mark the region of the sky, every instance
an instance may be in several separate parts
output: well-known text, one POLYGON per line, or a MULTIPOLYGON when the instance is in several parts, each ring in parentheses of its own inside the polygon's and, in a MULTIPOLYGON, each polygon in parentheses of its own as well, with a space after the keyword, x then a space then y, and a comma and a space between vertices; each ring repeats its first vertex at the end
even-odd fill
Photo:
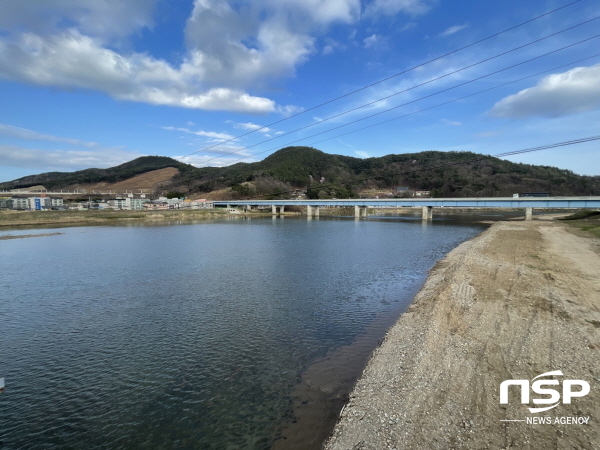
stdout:
MULTIPOLYGON (((469 151, 490 155, 600 135, 600 3, 594 0, 459 0, 1 0, 0 5, 0 182, 36 173, 110 167, 146 155, 168 156, 199 167, 258 161, 288 145, 307 145, 329 153, 365 158, 430 150, 469 151)), ((600 140, 510 157, 511 161, 553 166, 587 175, 600 175, 600 140)))

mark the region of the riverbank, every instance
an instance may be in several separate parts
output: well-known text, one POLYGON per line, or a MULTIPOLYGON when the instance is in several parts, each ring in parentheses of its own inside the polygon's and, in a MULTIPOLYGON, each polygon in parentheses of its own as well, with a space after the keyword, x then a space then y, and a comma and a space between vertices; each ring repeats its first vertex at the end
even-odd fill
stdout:
POLYGON ((600 240, 571 230, 569 225, 552 220, 498 222, 476 238, 462 244, 436 265, 410 308, 388 332, 383 343, 375 352, 355 387, 325 448, 331 450, 345 449, 482 448, 600 448, 600 405, 597 384, 600 380, 600 240), (561 369, 565 379, 585 379, 591 386, 591 394, 542 413, 532 414, 520 402, 515 387, 506 406, 499 403, 499 386, 506 379, 532 380, 538 374, 561 369), (588 425, 536 425, 502 420, 523 420, 532 417, 589 417, 588 425))
POLYGON ((64 233, 60 233, 56 232, 58 233, 46 233, 38 234, 16 235, 0 235, 0 240, 4 240, 19 239, 37 237, 42 237, 60 235, 64 233))
POLYGON ((141 221, 174 220, 198 220, 223 216, 229 214, 223 210, 176 210, 154 211, 132 211, 110 210, 88 211, 67 211, 0 211, 0 227, 35 226, 53 226, 96 225, 122 222, 141 221))

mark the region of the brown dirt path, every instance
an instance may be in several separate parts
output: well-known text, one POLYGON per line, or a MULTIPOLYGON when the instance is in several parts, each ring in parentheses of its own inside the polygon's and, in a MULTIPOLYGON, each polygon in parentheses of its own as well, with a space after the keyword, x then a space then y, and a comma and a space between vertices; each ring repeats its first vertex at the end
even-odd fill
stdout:
POLYGON ((388 332, 384 343, 376 350, 343 411, 332 436, 324 448, 331 449, 447 449, 451 448, 588 449, 600 448, 600 298, 600 257, 597 240, 570 233, 568 225, 552 221, 498 222, 478 237, 459 246, 432 269, 430 276, 410 308, 388 332), (511 392, 509 405, 499 404, 499 385, 506 379, 531 379, 551 370, 562 370, 565 379, 582 379, 591 385, 591 394, 542 413, 532 414, 519 401, 517 390, 511 392), (528 417, 589 417, 588 425, 535 425, 524 422, 500 422, 507 419, 524 419, 528 417))

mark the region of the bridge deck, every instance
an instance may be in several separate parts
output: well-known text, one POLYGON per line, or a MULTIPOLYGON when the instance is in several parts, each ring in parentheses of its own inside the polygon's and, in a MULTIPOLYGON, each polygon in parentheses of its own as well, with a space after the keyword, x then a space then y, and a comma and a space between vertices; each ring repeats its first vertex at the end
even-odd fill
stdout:
POLYGON ((301 200, 244 200, 214 201, 215 206, 317 206, 324 207, 332 206, 393 207, 411 207, 415 206, 446 207, 476 207, 521 208, 529 207, 538 208, 600 208, 600 196, 590 196, 588 197, 547 197, 493 198, 436 198, 402 199, 362 199, 316 200, 311 199, 301 200))

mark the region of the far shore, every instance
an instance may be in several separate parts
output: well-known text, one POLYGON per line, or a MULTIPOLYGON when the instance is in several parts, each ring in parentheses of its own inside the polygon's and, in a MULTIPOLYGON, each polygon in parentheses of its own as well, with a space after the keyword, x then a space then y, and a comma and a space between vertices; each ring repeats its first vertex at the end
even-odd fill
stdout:
MULTIPOLYGON (((0 211, 0 228, 50 226, 50 227, 97 225, 136 222, 151 222, 175 220, 199 220, 212 219, 231 215, 246 216, 272 216, 271 210, 253 210, 245 212, 240 208, 237 213, 232 214, 223 209, 199 209, 185 210, 162 210, 156 211, 134 210, 97 210, 35 211, 0 211)), ((523 208, 506 208, 501 210, 492 208, 472 208, 446 207, 444 208, 436 208, 434 215, 460 213, 478 214, 494 212, 498 213, 519 212, 523 208)), ((372 217, 390 214, 420 215, 422 210, 415 208, 402 207, 387 209, 372 208, 368 210, 368 215, 372 217)), ((320 208, 320 214, 324 216, 354 216, 354 208, 320 208)), ((282 214, 276 214, 286 216, 295 216, 304 215, 305 211, 298 211, 294 207, 282 214)))
POLYGON ((175 210, 153 211, 123 211, 119 210, 81 211, 0 211, 0 228, 31 226, 51 226, 96 225, 133 222, 131 221, 139 221, 184 220, 200 220, 226 216, 227 212, 223 210, 197 210, 175 210))

